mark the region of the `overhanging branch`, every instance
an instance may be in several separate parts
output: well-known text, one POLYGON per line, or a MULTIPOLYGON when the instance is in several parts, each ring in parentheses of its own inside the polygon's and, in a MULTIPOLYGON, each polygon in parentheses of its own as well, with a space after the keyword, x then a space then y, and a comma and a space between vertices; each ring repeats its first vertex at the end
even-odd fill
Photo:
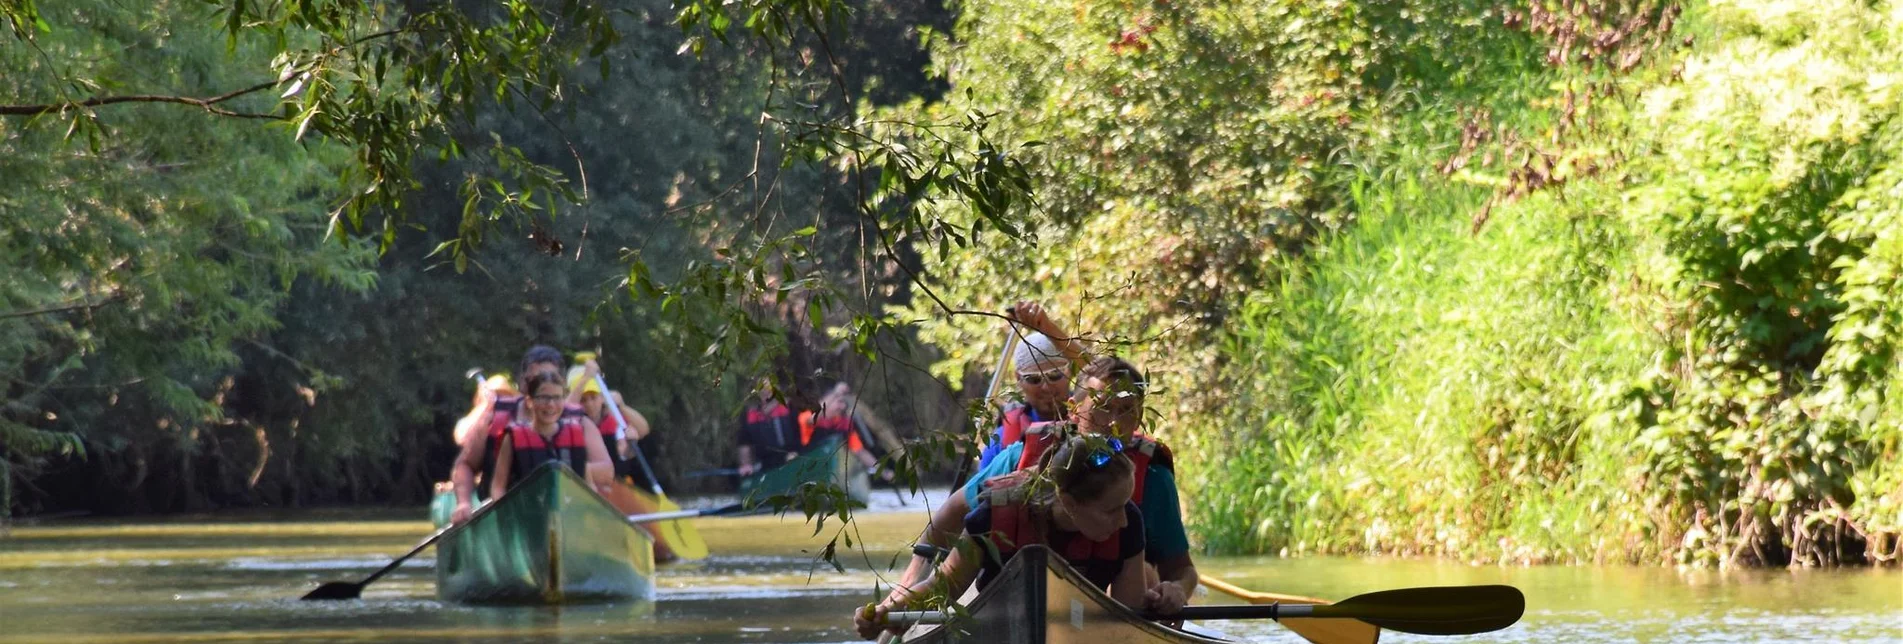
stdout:
POLYGON ((169 103, 195 106, 217 115, 237 118, 280 119, 279 115, 231 111, 218 107, 218 104, 275 86, 277 81, 268 81, 220 95, 202 98, 165 95, 129 95, 96 97, 85 100, 32 105, 0 105, 0 116, 37 116, 78 107, 86 108, 125 103, 169 103))
POLYGON ((116 293, 97 301, 76 303, 32 310, 7 312, 0 313, 0 320, 58 313, 79 310, 85 310, 90 311, 114 302, 122 298, 122 294, 116 293))

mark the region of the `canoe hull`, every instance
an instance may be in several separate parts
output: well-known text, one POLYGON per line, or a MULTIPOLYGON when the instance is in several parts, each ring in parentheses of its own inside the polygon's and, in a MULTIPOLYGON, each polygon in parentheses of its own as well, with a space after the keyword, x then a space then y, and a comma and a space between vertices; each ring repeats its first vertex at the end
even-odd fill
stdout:
POLYGON ((462 530, 445 538, 437 547, 438 596, 446 601, 482 604, 560 604, 618 601, 648 601, 654 598, 654 567, 652 538, 627 523, 619 512, 566 467, 546 466, 529 475, 528 479, 478 512, 462 530))
POLYGON ((870 476, 859 468, 843 446, 843 441, 835 439, 817 446, 781 466, 740 479, 739 491, 741 502, 752 508, 774 496, 793 493, 806 483, 831 481, 845 489, 850 500, 863 506, 870 500, 870 476))
POLYGON ((1098 590, 1071 567, 1042 546, 1032 546, 1019 551, 990 586, 967 605, 967 618, 927 630, 917 629, 904 641, 908 644, 995 643, 1008 644, 1225 644, 1229 641, 1180 631, 1148 620, 1098 590))

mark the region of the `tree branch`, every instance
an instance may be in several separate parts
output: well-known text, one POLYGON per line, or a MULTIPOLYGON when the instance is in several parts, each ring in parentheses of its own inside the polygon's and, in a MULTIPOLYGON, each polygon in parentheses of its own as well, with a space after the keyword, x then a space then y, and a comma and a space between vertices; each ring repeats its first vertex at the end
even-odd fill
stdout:
POLYGON ((53 307, 44 308, 33 310, 0 313, 0 320, 49 314, 78 310, 90 310, 102 307, 120 299, 122 295, 116 293, 103 299, 93 302, 83 302, 53 307))
POLYGON ((124 103, 170 103, 196 106, 216 115, 241 118, 282 119, 279 115, 230 111, 216 106, 221 103, 278 85, 277 81, 268 81, 220 95, 203 98, 163 95, 132 95, 96 97, 85 100, 33 105, 0 105, 0 116, 38 116, 77 107, 87 108, 124 103))

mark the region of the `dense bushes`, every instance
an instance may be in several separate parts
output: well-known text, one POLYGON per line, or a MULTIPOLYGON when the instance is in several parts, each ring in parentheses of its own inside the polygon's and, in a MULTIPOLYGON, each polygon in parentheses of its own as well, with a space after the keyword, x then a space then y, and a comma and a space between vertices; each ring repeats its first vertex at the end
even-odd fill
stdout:
MULTIPOLYGON (((1251 384, 1223 431, 1196 444, 1203 455, 1245 450, 1247 467, 1205 474, 1201 532, 1213 547, 1248 550, 1428 552, 1474 558, 1539 561, 1658 560, 1754 565, 1893 562, 1903 511, 1895 382, 1899 274, 1894 239, 1902 193, 1895 41, 1903 32, 1893 8, 1855 3, 1792 4, 1747 2, 1699 8, 1692 28, 1708 34, 1673 72, 1635 87, 1633 97, 1588 114, 1616 126, 1589 143, 1622 152, 1600 175, 1491 209, 1491 220, 1472 235, 1457 232, 1487 196, 1456 180, 1415 181, 1421 162, 1367 181, 1355 205, 1364 225, 1320 243, 1305 263, 1289 264, 1280 288, 1253 297, 1226 350, 1232 374, 1251 384)), ((1447 137, 1416 129, 1390 141, 1395 150, 1457 145, 1447 137)))

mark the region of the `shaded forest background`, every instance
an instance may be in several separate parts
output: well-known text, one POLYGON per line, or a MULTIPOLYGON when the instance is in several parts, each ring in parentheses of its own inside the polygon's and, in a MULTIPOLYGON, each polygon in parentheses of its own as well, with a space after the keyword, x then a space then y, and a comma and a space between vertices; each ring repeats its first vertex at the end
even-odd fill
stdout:
MULTIPOLYGON (((204 119, 181 128, 178 106, 137 106, 113 114, 111 144, 91 150, 21 120, 0 120, 0 213, 8 278, 0 299, 0 364, 9 379, 0 427, 14 511, 163 512, 231 506, 417 502, 447 465, 447 425, 468 403, 467 368, 503 369, 530 342, 605 350, 609 379, 655 422, 664 480, 728 459, 733 416, 750 378, 769 371, 797 380, 799 397, 840 376, 864 385, 865 401, 908 435, 963 427, 959 397, 986 378, 999 343, 996 321, 943 309, 996 310, 1024 296, 1045 300, 1073 327, 1153 371, 1152 431, 1177 445, 1197 539, 1220 552, 1428 554, 1483 561, 1778 565, 1895 564, 1903 517, 1903 410, 1895 399, 1903 328, 1903 89, 1903 5, 1890 1, 1431 0, 1287 2, 866 2, 851 3, 846 40, 780 51, 714 46, 688 57, 668 3, 622 15, 628 36, 603 51, 604 77, 546 110, 496 107, 478 122, 521 143, 528 160, 587 173, 588 200, 558 216, 495 221, 461 273, 433 247, 470 232, 458 190, 476 164, 511 164, 507 154, 423 165, 407 210, 421 227, 393 235, 389 252, 325 239, 328 185, 345 153, 246 123, 204 119), (769 78, 830 91, 827 77, 777 76, 779 60, 824 58, 832 51, 845 73, 849 105, 870 124, 976 115, 1031 168, 1032 213, 955 246, 918 241, 869 260, 858 158, 778 159, 759 140, 769 78), (630 255, 677 277, 723 261, 722 238, 812 228, 814 252, 797 260, 860 295, 851 302, 806 300, 790 280, 786 298, 739 302, 773 319, 790 352, 706 361, 723 319, 695 323, 625 289, 630 255), (882 312, 905 329, 870 363, 832 331, 854 311, 882 312)), ((42 48, 0 48, 0 103, 49 100, 40 65, 91 65, 100 79, 162 78, 195 95, 243 81, 216 77, 228 53, 211 11, 160 3, 148 11, 101 2, 57 15, 42 48)), ((992 214, 908 189, 904 206, 977 227, 992 214)))

